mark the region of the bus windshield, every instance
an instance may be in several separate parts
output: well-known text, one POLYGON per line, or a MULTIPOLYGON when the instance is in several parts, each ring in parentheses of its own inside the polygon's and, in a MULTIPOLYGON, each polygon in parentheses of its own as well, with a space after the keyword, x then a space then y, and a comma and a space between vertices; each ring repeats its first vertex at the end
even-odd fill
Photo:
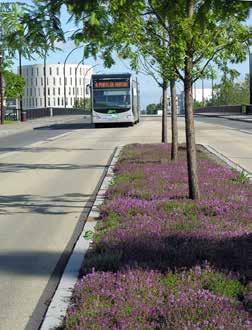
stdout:
POLYGON ((128 89, 118 89, 114 90, 110 89, 100 89, 98 90, 94 89, 93 92, 94 93, 93 98, 94 104, 94 108, 118 107, 121 108, 129 107, 130 105, 130 90, 128 89))

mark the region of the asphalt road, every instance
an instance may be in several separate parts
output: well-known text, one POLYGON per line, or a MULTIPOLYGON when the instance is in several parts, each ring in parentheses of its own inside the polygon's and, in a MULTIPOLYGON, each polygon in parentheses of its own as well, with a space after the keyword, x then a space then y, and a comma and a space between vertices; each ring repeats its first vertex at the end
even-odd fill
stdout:
MULTIPOLYGON (((94 192, 98 182, 101 177, 110 157, 116 146, 134 142, 145 143, 160 142, 161 136, 161 118, 147 118, 135 127, 114 127, 95 129, 85 121, 55 125, 48 128, 40 129, 1 139, 0 172, 0 330, 19 329, 37 329, 41 321, 50 297, 65 263, 65 258, 72 245, 79 228, 84 220, 83 210, 87 211, 94 192)), ((204 122, 196 119, 196 134, 197 142, 210 144, 228 157, 235 160, 252 172, 252 146, 247 134, 238 129, 234 129, 215 123, 204 122)), ((179 118, 179 142, 185 142, 184 129, 184 118, 179 118)), ((171 137, 169 128, 169 142, 171 137)))
POLYGON ((21 132, 17 134, 4 137, 1 137, 0 142, 0 154, 8 152, 18 151, 22 151, 26 147, 32 144, 49 139, 53 139, 60 135, 65 134, 74 130, 82 128, 93 128, 90 124, 90 119, 82 119, 81 120, 79 116, 77 120, 73 120, 69 123, 56 124, 52 125, 52 124, 47 125, 27 131, 21 132))
POLYGON ((252 134, 252 122, 246 122, 231 120, 219 117, 211 117, 195 116, 195 121, 213 125, 221 125, 231 129, 235 129, 246 133, 247 130, 247 134, 252 134))

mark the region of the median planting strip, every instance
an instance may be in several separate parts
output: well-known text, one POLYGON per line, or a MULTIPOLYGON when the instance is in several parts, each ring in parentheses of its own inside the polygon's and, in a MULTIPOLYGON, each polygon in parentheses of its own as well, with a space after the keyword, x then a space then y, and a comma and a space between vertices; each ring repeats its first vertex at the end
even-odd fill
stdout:
MULTIPOLYGON (((91 247, 86 254, 81 277, 76 285, 64 324, 64 329, 251 329, 249 290, 251 278, 252 261, 250 256, 252 232, 252 187, 245 174, 236 172, 209 158, 206 152, 198 151, 198 168, 202 199, 196 202, 188 199, 187 184, 186 151, 182 145, 179 150, 179 158, 176 163, 169 160, 170 146, 162 144, 142 145, 137 144, 124 147, 114 169, 115 175, 105 195, 105 202, 95 204, 101 209, 95 232, 90 231, 86 233, 86 240, 92 240, 91 247)), ((104 193, 108 183, 104 182, 104 193)))

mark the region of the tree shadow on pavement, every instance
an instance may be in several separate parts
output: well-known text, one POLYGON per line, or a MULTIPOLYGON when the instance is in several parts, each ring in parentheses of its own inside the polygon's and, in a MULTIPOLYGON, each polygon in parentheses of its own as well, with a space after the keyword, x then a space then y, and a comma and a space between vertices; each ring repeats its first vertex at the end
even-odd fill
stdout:
POLYGON ((0 163, 0 173, 18 173, 23 171, 32 170, 61 170, 65 171, 74 170, 80 170, 99 169, 97 170, 108 168, 108 165, 98 164, 83 165, 69 164, 39 164, 17 163, 0 163))
POLYGON ((94 195, 75 193, 77 194, 66 194, 59 196, 51 196, 29 195, 14 195, 0 196, 0 215, 26 214, 35 215, 57 215, 76 214, 87 213, 90 209, 95 197, 94 195))

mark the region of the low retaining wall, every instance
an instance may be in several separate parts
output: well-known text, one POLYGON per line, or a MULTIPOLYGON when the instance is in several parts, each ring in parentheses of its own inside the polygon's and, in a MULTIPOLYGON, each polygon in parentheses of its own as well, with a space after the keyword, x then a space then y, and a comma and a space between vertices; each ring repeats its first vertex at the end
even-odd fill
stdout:
POLYGON ((196 113, 226 113, 237 114, 241 114, 242 112, 242 106, 240 105, 225 105, 221 106, 212 106, 201 108, 196 109, 195 108, 194 113, 198 114, 196 113))
POLYGON ((86 115, 90 114, 90 111, 77 108, 45 108, 37 108, 35 109, 30 109, 24 110, 26 113, 26 117, 28 120, 33 119, 45 117, 50 117, 68 115, 86 115))
POLYGON ((202 108, 198 108, 194 110, 195 115, 196 114, 207 113, 212 113, 231 114, 252 114, 252 105, 225 105, 221 106, 211 106, 202 108))

